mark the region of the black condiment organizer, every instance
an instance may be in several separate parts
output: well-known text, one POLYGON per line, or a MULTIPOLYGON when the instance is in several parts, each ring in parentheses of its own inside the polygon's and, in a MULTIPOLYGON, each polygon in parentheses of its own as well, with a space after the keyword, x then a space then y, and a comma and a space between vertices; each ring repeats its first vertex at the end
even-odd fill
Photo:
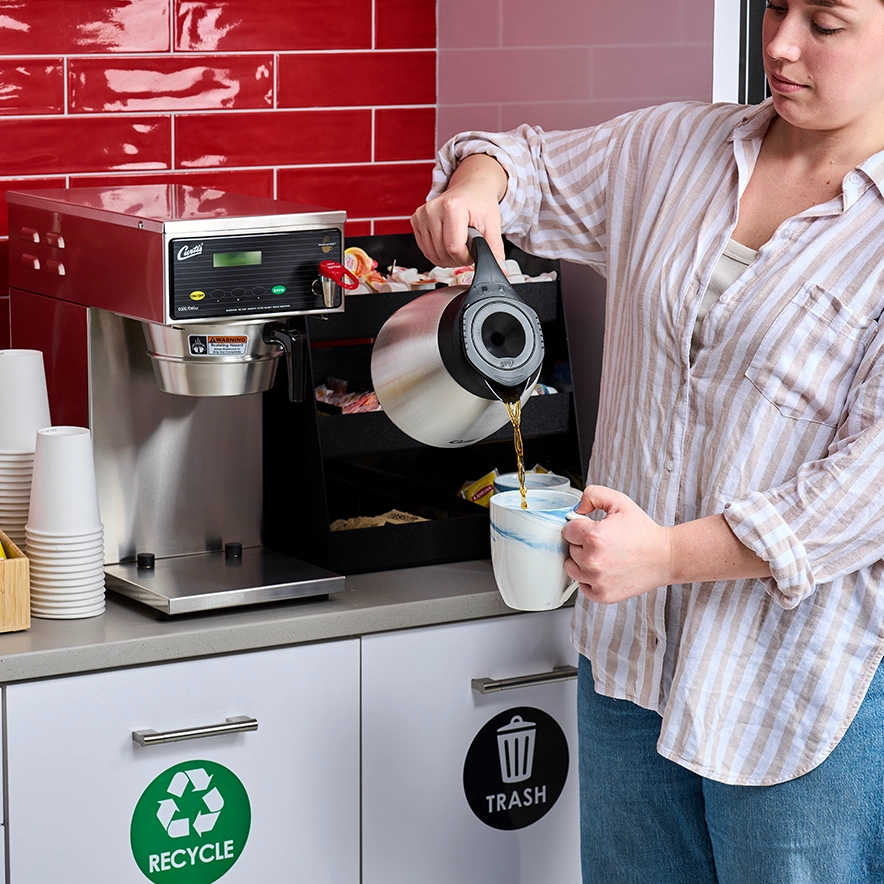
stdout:
MULTIPOLYGON (((339 414, 315 401, 311 391, 329 376, 346 380, 350 388, 371 389, 370 356, 373 339, 388 316, 423 292, 350 295, 344 313, 302 320, 310 342, 307 370, 307 400, 291 404, 281 372, 273 389, 264 395, 264 545, 344 574, 350 574, 489 557, 488 509, 458 496, 462 483, 480 478, 495 467, 502 473, 516 470, 512 431, 509 423, 483 442, 460 449, 438 449, 421 444, 401 432, 383 412, 339 414), (394 508, 427 518, 422 522, 331 532, 332 521, 359 516, 377 516, 394 508)), ((572 394, 568 392, 532 397, 524 407, 522 421, 526 468, 538 464, 569 477, 582 488, 583 467, 572 394)), ((518 284, 517 292, 537 313, 543 328, 546 355, 540 381, 549 382, 557 361, 568 363, 568 339, 559 281, 518 284)), ((346 245, 362 247, 384 269, 393 264, 430 269, 411 235, 350 238, 346 245)), ((514 257, 528 276, 559 269, 557 262, 534 258, 508 245, 508 257, 514 257)))

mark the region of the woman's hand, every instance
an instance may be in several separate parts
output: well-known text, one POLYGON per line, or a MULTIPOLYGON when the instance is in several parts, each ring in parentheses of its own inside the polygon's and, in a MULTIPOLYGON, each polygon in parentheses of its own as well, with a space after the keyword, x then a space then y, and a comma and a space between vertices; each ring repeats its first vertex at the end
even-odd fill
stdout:
POLYGON ((602 603, 618 602, 666 585, 771 577, 770 565, 736 537, 721 513, 682 523, 673 527, 664 527, 655 522, 628 496, 604 486, 587 486, 577 512, 585 514, 601 509, 606 515, 601 521, 579 518, 570 519, 563 530, 563 537, 570 545, 570 557, 565 564, 566 573, 580 584, 580 589, 589 600, 602 603))
POLYGON ((473 227, 482 234, 498 261, 502 263, 504 259, 499 203, 506 191, 507 177, 499 163, 490 156, 480 154, 467 157, 462 161, 452 176, 445 192, 419 208, 411 219, 417 243, 426 257, 439 267, 461 266, 473 263, 467 244, 467 227, 473 227))
POLYGON ((659 525, 625 494, 603 486, 587 486, 578 511, 585 514, 598 510, 604 511, 605 517, 598 521, 582 518, 571 519, 563 530, 563 537, 570 545, 570 557, 565 564, 566 573, 580 584, 580 590, 590 600, 602 603, 615 603, 670 583, 671 567, 671 530, 659 525))

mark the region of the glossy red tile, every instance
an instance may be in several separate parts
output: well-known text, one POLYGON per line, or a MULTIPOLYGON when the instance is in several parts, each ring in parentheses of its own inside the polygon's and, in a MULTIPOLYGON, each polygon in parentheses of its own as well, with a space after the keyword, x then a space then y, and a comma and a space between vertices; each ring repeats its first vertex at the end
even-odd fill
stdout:
POLYGON ((44 60, 9 58, 0 60, 0 114, 43 114, 60 113, 64 111, 64 81, 62 60, 44 60))
POLYGON ((590 73, 590 80, 593 98, 616 99, 634 99, 636 108, 674 98, 709 101, 711 97, 712 75, 712 57, 709 45, 681 45, 676 53, 670 46, 655 46, 600 47, 593 49, 590 73), (652 78, 647 75, 649 70, 656 72, 652 78))
MULTIPOLYGON (((9 292, 9 268, 8 264, 9 246, 8 240, 0 240, 0 293, 7 296, 9 292)), ((11 346, 11 309, 6 309, 7 320, 10 327, 10 342, 9 346, 11 346)))
MULTIPOLYGON (((11 347, 10 328, 10 316, 9 297, 0 296, 0 349, 7 349, 11 347)), ((8 245, 4 243, 4 254, 8 249, 8 245)), ((4 257, 4 265, 6 261, 4 257)))
POLYGON ((374 235, 380 235, 414 233, 409 217, 400 219, 378 220, 374 222, 374 235))
MULTIPOLYGON (((585 47, 543 48, 441 50, 439 54, 439 105, 462 104, 505 103, 504 99, 532 102, 587 100, 590 96, 589 76, 591 51, 585 47)), ((614 70, 609 76, 617 77, 623 66, 614 61, 614 70)), ((641 65, 641 74, 647 78, 647 67, 641 65)))
POLYGON ((429 108, 384 108, 375 110, 375 148, 374 159, 379 162, 405 160, 433 159, 435 154, 435 136, 436 114, 435 107, 429 108))
POLYGON ((169 50, 169 0, 32 0, 11 0, 0 4, 0 55, 19 55, 24 51, 32 55, 107 52, 161 52, 169 50))
POLYGON ((336 167, 300 169, 280 169, 277 174, 277 194, 280 199, 344 209, 350 217, 357 219, 410 216, 416 208, 424 202, 431 185, 432 163, 408 164, 372 164, 336 167))
POLYGON ((436 99, 436 52, 366 52, 362 53, 314 53, 279 56, 279 70, 278 103, 280 107, 296 107, 434 104, 436 99))
POLYGON ((159 184, 174 183, 202 187, 211 187, 219 190, 251 196, 272 198, 274 194, 274 173, 273 169, 237 170, 212 169, 201 172, 166 172, 149 175, 120 174, 111 176, 71 176, 70 187, 109 187, 124 186, 128 184, 159 184))
POLYGON ((195 109, 268 108, 273 106, 274 62, 272 55, 235 56, 193 56, 125 58, 71 58, 68 63, 69 109, 71 113, 122 111, 169 111, 195 109))
POLYGON ((0 119, 0 176, 38 175, 170 168, 171 164, 171 119, 167 116, 135 117, 114 116, 110 117, 72 117, 49 119, 0 119))
POLYGON ((370 221, 356 221, 352 222, 348 221, 345 225, 345 237, 367 236, 372 234, 372 225, 370 221))
POLYGON ((173 0, 174 49, 182 51, 239 51, 333 49, 369 49, 372 45, 371 0, 224 0, 173 0))
MULTIPOLYGON (((10 190, 18 191, 65 187, 67 180, 63 177, 37 179, 39 178, 28 179, 12 178, 0 179, 0 236, 8 236, 8 208, 5 196, 6 192, 10 190)), ((0 287, 0 292, 6 293, 6 286, 0 287)))
POLYGON ((88 426, 88 375, 87 308, 55 299, 14 290, 10 293, 11 309, 11 340, 14 348, 43 350, 51 418, 54 425, 88 426), (46 334, 50 328, 55 334, 46 334))
MULTIPOLYGON (((375 0, 376 10, 375 16, 376 28, 375 46, 380 49, 399 48, 432 48, 436 46, 436 0, 375 0)), ((469 29, 469 18, 461 25, 465 29, 469 29)))
POLYGON ((322 163, 350 163, 370 160, 371 143, 371 110, 342 110, 338 111, 288 111, 268 113, 182 115, 176 119, 175 166, 179 168, 248 165, 280 165, 322 163))

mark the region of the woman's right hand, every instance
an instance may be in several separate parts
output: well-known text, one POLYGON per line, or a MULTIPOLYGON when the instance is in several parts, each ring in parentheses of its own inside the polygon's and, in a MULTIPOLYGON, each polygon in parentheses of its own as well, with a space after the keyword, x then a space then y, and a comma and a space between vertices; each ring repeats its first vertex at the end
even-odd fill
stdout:
POLYGON ((506 191, 507 181, 506 173, 497 161, 488 155, 480 154, 466 157, 454 172, 444 193, 420 207, 414 214, 411 220, 417 242, 425 256, 438 267, 455 267, 473 263, 468 247, 467 227, 473 227, 482 234, 498 261, 502 263, 504 259, 499 203, 506 191))

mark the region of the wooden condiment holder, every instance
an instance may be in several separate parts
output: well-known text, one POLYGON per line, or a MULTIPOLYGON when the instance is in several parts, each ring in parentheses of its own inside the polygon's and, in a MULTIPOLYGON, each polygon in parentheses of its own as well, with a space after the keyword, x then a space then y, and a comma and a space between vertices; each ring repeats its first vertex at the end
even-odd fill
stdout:
POLYGON ((23 552, 10 540, 6 534, 0 531, 0 540, 6 553, 7 559, 0 559, 0 632, 9 632, 30 629, 29 562, 23 552))

